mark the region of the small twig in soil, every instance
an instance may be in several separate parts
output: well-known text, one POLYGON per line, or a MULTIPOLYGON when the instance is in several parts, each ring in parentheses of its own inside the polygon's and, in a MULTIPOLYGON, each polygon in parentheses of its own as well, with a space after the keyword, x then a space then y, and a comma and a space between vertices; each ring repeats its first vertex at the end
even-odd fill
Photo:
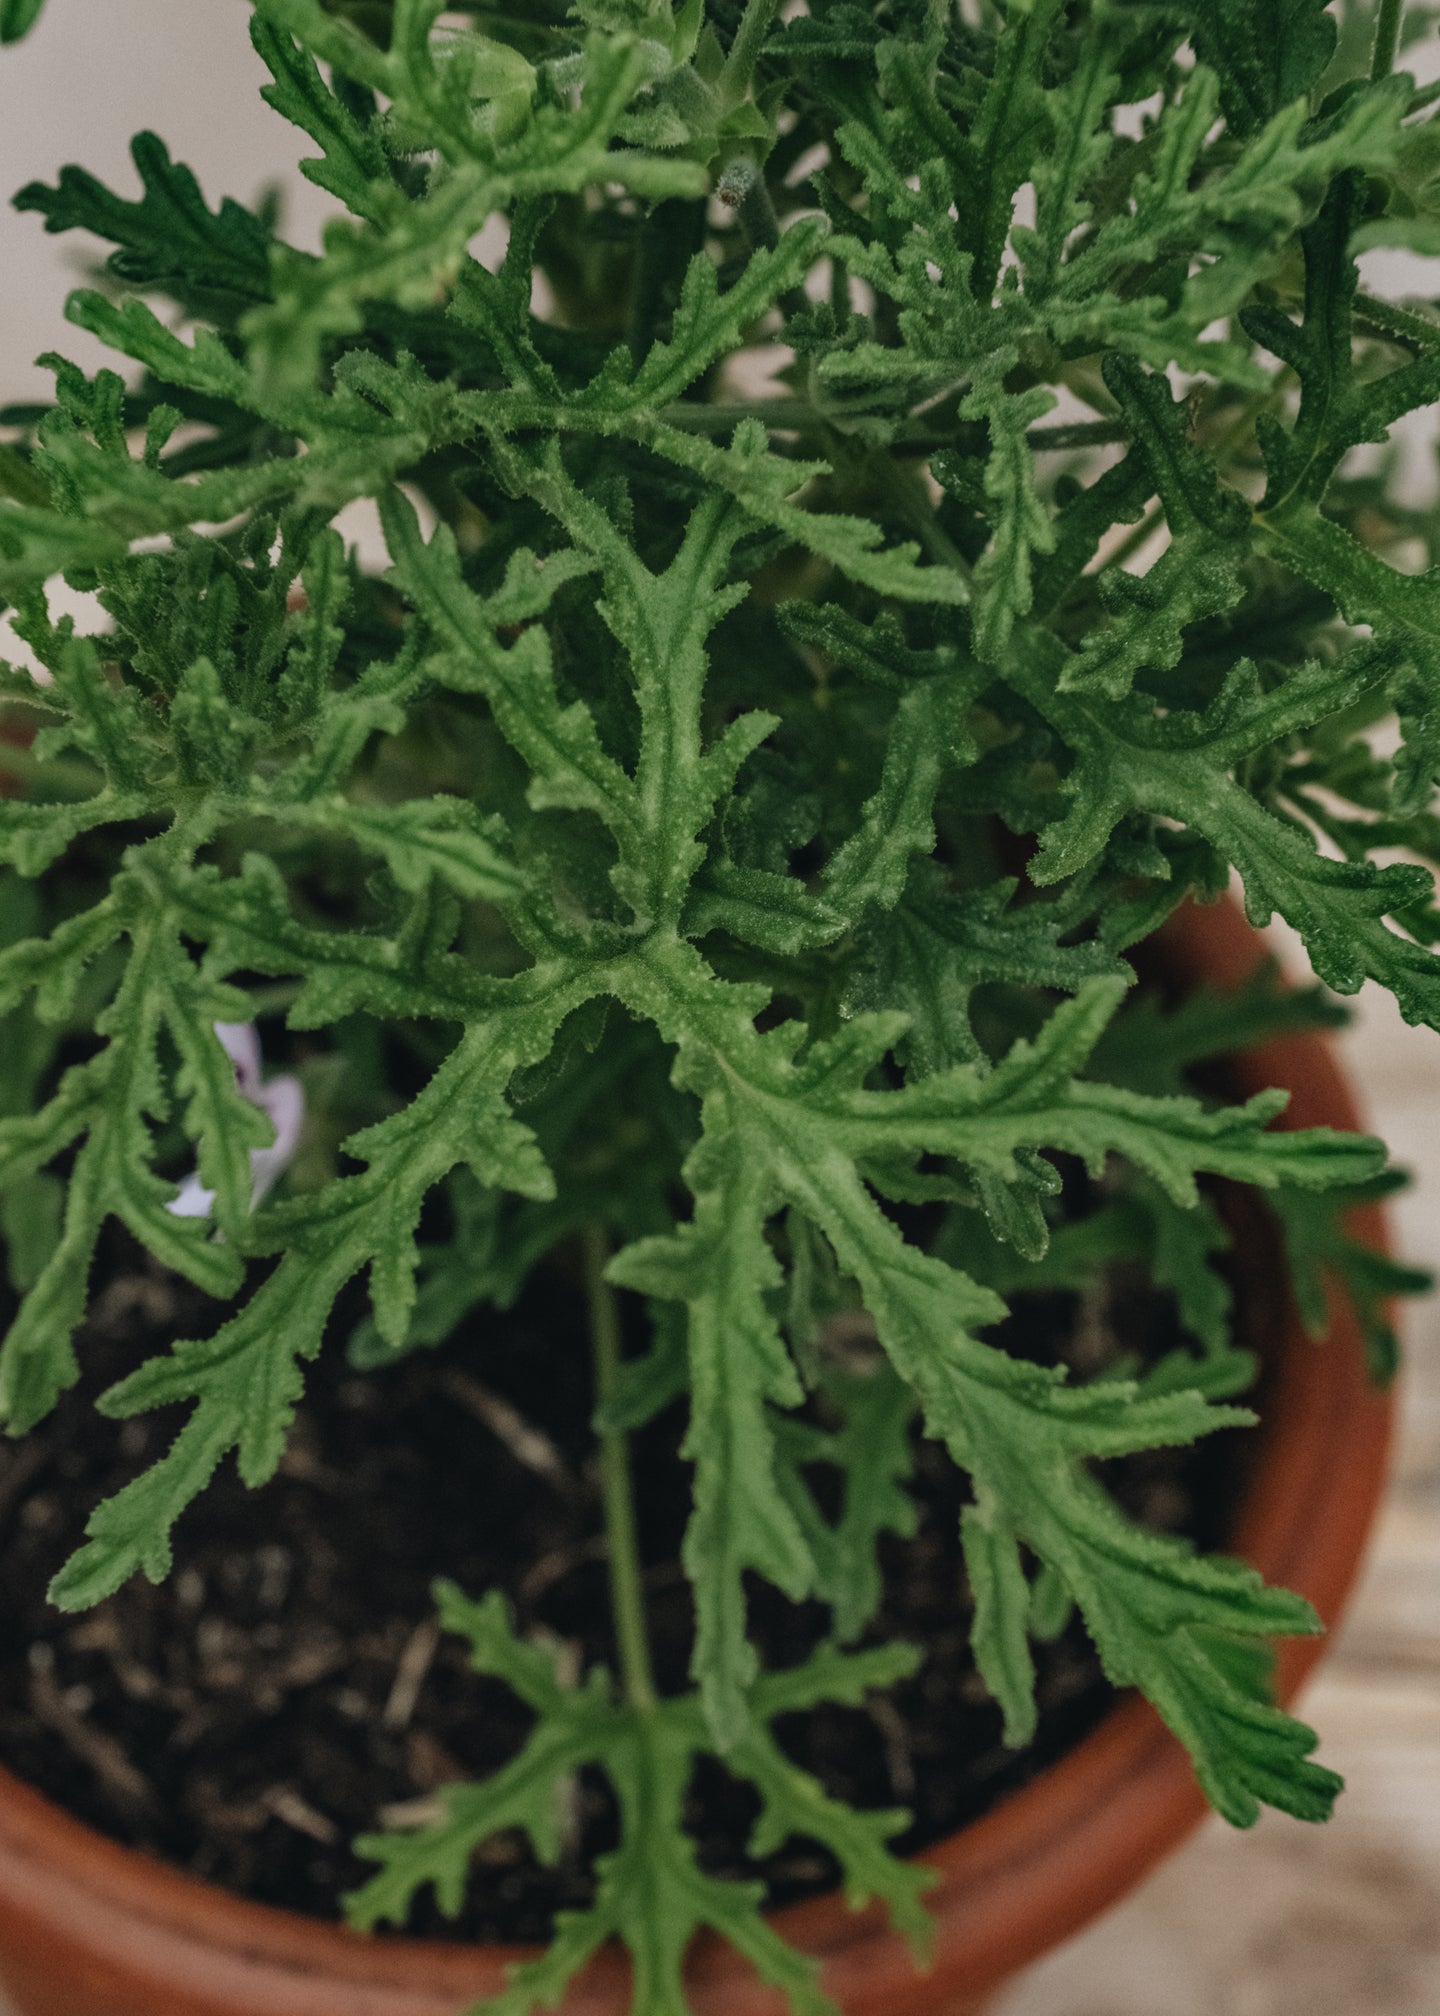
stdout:
POLYGON ((118 1621, 112 1609, 102 1608, 76 1624, 66 1635, 68 1650, 78 1653, 97 1653, 105 1658, 125 1694, 134 1700, 148 1702, 157 1701, 176 1710, 190 1707, 192 1698, 189 1691, 168 1685, 150 1668, 130 1655, 125 1645, 118 1621))
POLYGON ((388 1730, 403 1730, 411 1721, 419 1695, 440 1643, 440 1629, 432 1619, 426 1619, 416 1626, 400 1655, 390 1693, 381 1714, 381 1725, 388 1730))
POLYGON ((417 1727, 408 1732, 404 1742, 406 1771, 411 1781, 423 1795, 429 1796, 444 1786, 467 1776, 464 1769, 449 1749, 426 1730, 417 1727))
POLYGON ((340 1829, 291 1787, 274 1786, 261 1795, 263 1804, 282 1823, 324 1845, 332 1845, 340 1839, 340 1829))
POLYGON ((279 1466, 279 1474, 284 1477, 294 1479, 333 1496, 344 1496, 346 1489, 346 1480, 342 1473, 321 1463, 303 1440, 303 1431, 293 1433, 282 1455, 279 1466))
POLYGON ((52 1647, 42 1644, 31 1647, 29 1697, 33 1715, 57 1735, 74 1756, 89 1768, 122 1806, 135 1810, 154 1812, 157 1802, 153 1788, 115 1739, 90 1724, 59 1687, 54 1676, 54 1657, 52 1647))
POLYGON ((863 1310, 838 1312, 821 1324, 816 1340, 819 1354, 842 1371, 863 1374, 873 1371, 884 1357, 873 1318, 863 1310))
POLYGON ((167 1740, 169 1748, 182 1754, 196 1747, 207 1738, 216 1727, 224 1722, 233 1712, 225 1703, 213 1700, 197 1700, 194 1705, 172 1728, 167 1740))
POLYGON ((139 1315, 150 1328, 161 1328, 176 1316, 178 1304, 171 1278, 158 1270, 154 1273, 127 1272, 109 1283, 96 1298, 89 1311, 89 1321, 92 1326, 112 1333, 128 1316, 139 1315))
POLYGON ((227 1802, 209 1796, 211 1787, 203 1781, 197 1781, 195 1789, 197 1797, 188 1802, 201 1818, 206 1829, 218 1833, 248 1835, 257 1833, 266 1826, 273 1816, 268 1805, 260 1799, 227 1802))
POLYGON ((542 1645, 553 1653, 555 1661, 555 1676, 557 1685, 563 1690, 571 1690, 579 1686, 584 1667, 584 1655, 580 1643, 575 1639, 560 1635, 542 1626, 527 1634, 532 1642, 542 1645))
POLYGON ((0 1478, 0 1526, 24 1497, 30 1485, 43 1469, 53 1453, 52 1447, 43 1436, 36 1436, 32 1441, 19 1445, 9 1457, 4 1473, 0 1478))
POLYGON ((273 1688, 282 1694, 290 1691, 313 1686, 344 1668, 349 1656, 347 1647, 327 1631, 322 1631, 300 1643, 278 1667, 271 1677, 273 1688))
POLYGON ((553 1549, 535 1561, 522 1580, 518 1592, 521 1603, 530 1608, 555 1584, 577 1568, 589 1562, 606 1560, 608 1553, 608 1541, 604 1535, 596 1535, 569 1546, 553 1549))
POLYGON ((572 1500, 583 1495, 582 1485, 551 1438, 519 1412, 517 1408, 466 1372, 455 1370, 444 1375, 443 1388, 511 1451, 518 1461, 544 1479, 563 1496, 572 1500))
POLYGON ((289 1589, 294 1569, 293 1555, 286 1547, 269 1545, 258 1549, 255 1559, 259 1582, 257 1596, 262 1609, 276 1610, 282 1607, 289 1589))
POLYGON ((1082 1376, 1101 1370, 1113 1354, 1113 1330, 1109 1320, 1111 1284, 1103 1273, 1081 1291, 1065 1356, 1072 1372, 1082 1376))
POLYGON ((181 1610, 189 1612, 198 1611, 204 1604, 206 1593, 204 1577, 193 1567, 188 1567, 180 1571, 175 1580, 175 1594, 177 1604, 181 1610))
POLYGON ((445 1807, 440 1800, 432 1796, 423 1796, 385 1805, 379 1808, 376 1816, 378 1827, 384 1831, 404 1831, 437 1825, 445 1818, 445 1807))
POLYGON ((909 1805, 914 1798, 916 1781, 908 1730, 904 1719, 890 1699, 882 1694, 875 1694, 869 1697, 866 1704, 870 1718, 881 1739, 887 1771, 894 1797, 903 1804, 909 1805))
POLYGON ((195 1641, 204 1687, 209 1692, 249 1690, 250 1676, 242 1654, 244 1643, 242 1634, 225 1618, 207 1615, 197 1626, 195 1641))

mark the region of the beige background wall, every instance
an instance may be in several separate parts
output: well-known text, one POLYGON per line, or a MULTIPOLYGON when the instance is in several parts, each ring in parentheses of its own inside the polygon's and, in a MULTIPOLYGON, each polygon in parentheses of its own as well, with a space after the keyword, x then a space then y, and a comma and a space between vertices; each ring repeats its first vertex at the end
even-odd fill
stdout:
MULTIPOLYGON (((1440 1306, 1413 1312, 1399 1464, 1388 1510, 1359 1601, 1306 1706, 1324 1733, 1324 1756, 1351 1780, 1339 1819, 1321 1831, 1271 1816, 1244 1838, 1214 1823, 1118 1913, 1047 1961, 1001 2005, 1006 2016, 1440 2016, 1440 1306)), ((196 171, 211 202, 227 192, 248 200, 268 180, 286 184, 292 235, 313 245, 329 200, 294 175, 301 147, 255 93, 263 74, 246 41, 244 0, 54 0, 31 42, 0 54, 0 192, 78 160, 122 192, 139 193, 126 145, 133 130, 153 126, 196 171)), ((1440 1036, 1408 1030, 1372 988, 1346 1045, 1375 1124, 1419 1179, 1397 1214, 1407 1253, 1440 1266, 1440 1036)), ((0 209, 0 401, 46 395, 49 381, 31 360, 52 347, 93 368, 98 347, 64 322, 60 305, 83 256, 74 237, 47 238, 36 217, 0 209)), ((1418 262, 1405 283, 1434 296, 1440 286, 1418 262)))

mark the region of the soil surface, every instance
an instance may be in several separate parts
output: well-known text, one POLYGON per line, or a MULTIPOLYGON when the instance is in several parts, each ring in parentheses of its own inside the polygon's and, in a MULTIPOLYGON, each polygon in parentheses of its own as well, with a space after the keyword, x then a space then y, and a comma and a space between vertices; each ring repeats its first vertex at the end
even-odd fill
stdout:
MULTIPOLYGON (((90 1614, 63 1618, 43 1601, 46 1582, 79 1541, 88 1511, 163 1451, 179 1422, 173 1414, 115 1424, 93 1413, 93 1394, 197 1322, 194 1294, 118 1239, 80 1352, 85 1384, 29 1439, 0 1447, 0 1761, 99 1830, 249 1897, 330 1918, 371 1869, 349 1847, 354 1834, 421 1816, 440 1785, 489 1773, 523 1741, 529 1718, 504 1688, 470 1673, 459 1644, 435 1630, 428 1587, 442 1573, 470 1591, 508 1590, 523 1630, 557 1638, 576 1670, 612 1654, 580 1284, 556 1270, 537 1280, 513 1312, 477 1314, 449 1343, 373 1373, 349 1370, 339 1340, 315 1368, 278 1478, 258 1493, 243 1488, 229 1465, 177 1530, 174 1573, 160 1589, 138 1579, 90 1614)), ((1078 1626, 1036 1649, 1041 1717, 1035 1744, 1011 1753, 968 1650, 969 1601, 957 1534, 967 1483, 939 1448, 919 1442, 915 1489, 923 1514, 917 1538, 885 1544, 885 1602, 872 1637, 909 1639, 928 1648, 918 1676, 862 1710, 825 1710, 780 1725, 782 1741, 835 1794, 863 1806, 906 1806, 915 1817, 904 1847, 925 1846, 982 1813, 1075 1743, 1114 1699, 1078 1626)), ((612 1839, 613 1815, 602 1783, 578 1785, 568 1844, 558 1869, 541 1868, 522 1841, 502 1837, 478 1859, 463 1916, 445 1921, 426 1892, 409 1929, 455 1939, 542 1939, 556 1909, 586 1900, 590 1859, 612 1839)), ((676 1409, 636 1437, 637 1490, 657 1672, 665 1688, 684 1686, 693 1618, 676 1558, 690 1491, 676 1409)), ((1094 1373, 1098 1336, 1151 1359, 1179 1340, 1170 1301, 1121 1278, 1098 1309, 1061 1295, 1023 1296, 1002 1337, 1016 1353, 1094 1373)), ((1105 1466, 1108 1481, 1135 1516, 1211 1547, 1221 1539, 1245 1444, 1234 1434, 1105 1466)), ((690 1817, 707 1868, 742 1872, 753 1796, 716 1765, 697 1773, 690 1817)), ((754 1589, 751 1614, 767 1665, 793 1664, 823 1636, 827 1613, 754 1589)), ((760 1867, 777 1903, 832 1886, 834 1869, 810 1843, 792 1841, 760 1867)))

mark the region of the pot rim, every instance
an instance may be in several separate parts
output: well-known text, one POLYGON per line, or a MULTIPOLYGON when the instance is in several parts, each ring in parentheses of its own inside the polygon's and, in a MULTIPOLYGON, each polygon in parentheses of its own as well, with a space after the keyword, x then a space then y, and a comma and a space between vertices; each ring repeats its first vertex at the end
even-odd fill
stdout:
MULTIPOLYGON (((534 1950, 388 1937, 377 1941, 342 1927, 237 1897, 103 1836, 0 1769, 0 1977, 16 1947, 47 1955, 33 1976, 56 1978, 58 1949, 79 1953, 97 1984, 127 1986, 137 2013, 168 2007, 235 2016, 456 2016, 466 2003, 503 1987, 504 1967, 534 1950)), ((1208 1810, 1184 1752, 1142 1698, 1127 1694, 1077 1746, 997 1807, 917 1858, 937 1873, 928 1901, 935 1922, 934 1965, 922 1975, 876 1905, 853 1913, 835 1893, 778 1910, 772 1922, 787 1939, 824 1962, 823 1985, 852 2016, 937 2016, 959 1997, 981 1997, 1116 1900, 1184 1840, 1208 1810)), ((1234 1531, 1233 1547, 1270 1579, 1301 1591, 1332 1626, 1354 1580, 1384 1481, 1394 1396, 1369 1385, 1359 1324, 1347 1302, 1333 1301, 1327 1339, 1313 1344, 1291 1310, 1267 1375, 1274 1389, 1234 1531)), ((1263 1043, 1235 1060, 1239 1093, 1286 1085, 1292 1096, 1282 1126, 1358 1128, 1357 1106, 1330 1042, 1306 1033, 1263 1043)), ((1235 989, 1266 956, 1266 946, 1230 898, 1209 906, 1186 905, 1159 935, 1168 971, 1183 984, 1235 989)), ((783 2005, 730 1949, 702 1934, 688 1964, 698 2016, 773 2016, 783 2005)), ((624 2005, 629 1963, 608 1947, 590 1965, 563 2004, 564 2016, 611 2016, 624 2005)), ((1276 1695, 1288 1704, 1322 1653, 1322 1639, 1286 1640, 1277 1652, 1276 1695)), ((1384 1214, 1373 1204, 1356 1208, 1350 1229, 1372 1243, 1388 1247, 1384 1214)))

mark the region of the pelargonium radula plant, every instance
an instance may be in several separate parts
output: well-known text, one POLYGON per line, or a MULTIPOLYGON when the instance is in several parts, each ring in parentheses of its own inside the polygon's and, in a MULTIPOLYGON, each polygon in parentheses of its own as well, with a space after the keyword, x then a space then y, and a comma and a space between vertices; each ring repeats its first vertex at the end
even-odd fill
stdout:
MULTIPOLYGON (((614 1659, 572 1684, 494 1592, 441 1589, 442 1619, 536 1714, 529 1745, 490 1782, 452 1787, 433 1823, 372 1836, 355 1922, 401 1921, 426 1885, 456 1910, 477 1847, 508 1828, 555 1852, 558 1788, 591 1766, 608 1777, 619 1818, 591 1896, 493 2007, 547 2008, 605 1938, 632 1949, 637 2011, 680 2011, 690 1935, 713 1926, 809 2015, 829 2006, 748 1885, 702 1869, 685 1820, 695 1760, 716 1755, 756 1793, 756 1852, 794 1833, 821 1841, 855 1902, 877 1895, 923 1951, 925 1874, 892 1852, 904 1815, 855 1811, 790 1763, 776 1721, 895 1683, 925 1655, 874 1631, 888 1540, 910 1529, 915 1437, 933 1438, 973 1480, 963 1523, 976 1663, 1017 1745, 1035 1730, 1032 1633, 1078 1611, 1112 1680, 1142 1689, 1188 1749, 1210 1801, 1243 1826, 1266 1804, 1318 1820, 1339 1784, 1268 1690, 1264 1644, 1316 1625, 1306 1602, 1126 1516, 1095 1464, 1248 1421, 1213 1178, 1264 1191, 1312 1324, 1335 1277, 1356 1300, 1380 1375, 1394 1356, 1383 1294, 1418 1282, 1352 1242, 1343 1211, 1395 1182, 1373 1140, 1276 1127, 1280 1096, 1230 1103, 1189 1068, 1333 1009, 1266 983, 1162 1011, 1132 988, 1144 944, 1181 902, 1239 884, 1252 919, 1287 918, 1330 989, 1389 988, 1410 1021, 1440 1026, 1436 518, 1398 490, 1392 430, 1440 397, 1440 319, 1374 289, 1356 262, 1375 247, 1440 245, 1433 97, 1405 68, 1435 9, 1295 0, 965 0, 549 0, 519 11, 421 0, 253 0, 266 99, 315 149, 303 170, 335 205, 320 253, 287 244, 274 204, 213 203, 153 134, 136 139, 137 197, 73 168, 18 197, 52 231, 87 228, 115 250, 66 312, 115 356, 93 376, 56 356, 54 404, 0 417, 0 591, 50 683, 12 667, 4 685, 19 787, 0 807, 5 872, 3 1202, 35 1258, 0 1357, 0 1405, 14 1434, 40 1423, 78 1374, 72 1343, 110 1220, 215 1302, 215 1323, 140 1362, 103 1400, 108 1414, 184 1408, 174 1447, 96 1512, 52 1596, 75 1609, 169 1566, 169 1533, 227 1457, 258 1490, 274 1472, 341 1291, 367 1284, 366 1363, 425 1347, 416 1297, 503 1303, 530 1269, 578 1251, 587 1286, 614 1659), (1181 1342, 1156 1365, 1085 1379, 1008 1352, 1005 1311, 1045 1282, 1080 1289, 1122 1263, 1172 1297, 1181 1342), (632 1511, 631 1436, 673 1404, 688 1409, 691 1684, 656 1686, 632 1511), (803 1665, 763 1671, 748 1620, 756 1580, 827 1610, 827 1639, 803 1665), (387 557, 365 568, 333 523, 356 499, 376 502, 387 557), (822 1347, 831 1317, 864 1308, 876 1349, 857 1363, 822 1347), (90 629, 54 616, 45 585, 58 575, 99 597, 90 629), (326 1053, 328 1073, 263 1076, 256 1021, 277 1064, 326 1053)), ((39 0, 0 0, 0 38, 24 33, 39 0)))

